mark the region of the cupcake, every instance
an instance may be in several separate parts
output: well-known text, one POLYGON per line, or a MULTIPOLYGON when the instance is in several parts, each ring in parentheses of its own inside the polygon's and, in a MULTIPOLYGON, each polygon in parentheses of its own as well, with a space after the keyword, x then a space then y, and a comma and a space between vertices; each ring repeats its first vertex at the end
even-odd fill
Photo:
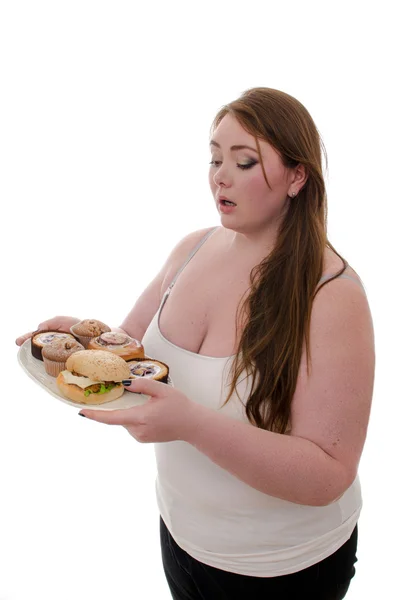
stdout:
POLYGON ((66 360, 75 352, 84 350, 84 346, 74 339, 65 338, 67 339, 57 339, 52 342, 45 345, 42 351, 42 355, 45 369, 48 374, 56 378, 60 372, 66 369, 66 360))
POLYGON ((90 341, 94 338, 105 332, 110 332, 111 330, 109 326, 100 321, 93 319, 84 319, 70 328, 71 332, 86 349, 90 341))
POLYGON ((71 341, 76 341, 72 334, 56 331, 42 331, 34 334, 31 339, 31 350, 32 354, 36 359, 43 360, 42 353, 43 348, 48 344, 53 342, 55 340, 62 340, 67 339, 71 341))
POLYGON ((169 376, 169 367, 165 363, 149 358, 145 358, 143 359, 126 361, 130 370, 130 379, 134 379, 143 377, 152 379, 161 382, 167 383, 169 376))
POLYGON ((97 350, 107 350, 127 360, 138 358, 144 358, 144 347, 139 341, 129 336, 128 334, 119 332, 106 332, 91 340, 88 345, 88 349, 97 350))

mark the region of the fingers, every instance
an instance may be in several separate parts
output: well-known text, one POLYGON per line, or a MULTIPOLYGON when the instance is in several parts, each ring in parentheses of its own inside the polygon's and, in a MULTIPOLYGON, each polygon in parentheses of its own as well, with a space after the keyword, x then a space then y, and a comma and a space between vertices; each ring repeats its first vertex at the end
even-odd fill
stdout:
POLYGON ((47 321, 40 323, 35 331, 27 333, 17 338, 14 342, 20 347, 26 340, 30 338, 36 333, 42 331, 46 331, 50 330, 55 331, 61 331, 69 333, 69 329, 67 325, 61 324, 63 323, 59 321, 59 318, 51 319, 47 321))
MULTIPOLYGON (((38 325, 37 331, 49 331, 47 330, 56 331, 62 331, 62 325, 55 319, 43 322, 38 325)), ((64 328, 65 332, 69 332, 69 331, 68 327, 64 328)))
POLYGON ((15 343, 19 346, 20 346, 28 339, 32 337, 33 333, 34 332, 31 332, 27 333, 22 336, 18 337, 15 341, 15 343))
POLYGON ((79 415, 105 424, 114 425, 132 425, 141 423, 141 419, 142 407, 137 406, 129 409, 108 410, 93 410, 85 409, 79 412, 79 415))
POLYGON ((124 385, 125 389, 131 392, 138 393, 142 393, 154 397, 164 393, 164 386, 167 385, 154 380, 142 377, 132 380, 129 386, 124 385))
MULTIPOLYGON (((47 323, 41 323, 35 331, 27 333, 22 336, 18 337, 15 341, 15 343, 19 346, 21 346, 26 340, 30 338, 35 334, 41 331, 45 331, 49 329, 47 325, 47 323)), ((55 331, 58 329, 54 328, 52 329, 55 331)))

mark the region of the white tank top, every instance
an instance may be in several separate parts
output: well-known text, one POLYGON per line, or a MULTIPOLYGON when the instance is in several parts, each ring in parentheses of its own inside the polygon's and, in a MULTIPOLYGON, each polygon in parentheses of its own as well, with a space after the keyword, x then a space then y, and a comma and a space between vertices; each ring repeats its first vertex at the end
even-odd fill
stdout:
MULTIPOLYGON (((317 507, 297 504, 271 496, 254 489, 214 463, 208 457, 186 442, 177 441, 155 444, 157 467, 156 492, 159 511, 168 529, 178 545, 194 558, 208 565, 230 572, 259 577, 272 577, 292 573, 310 566, 329 556, 348 540, 357 522, 362 504, 360 484, 358 476, 338 501, 327 506, 317 507)), ((142 341, 147 355, 156 357, 168 364, 174 385, 193 401, 249 424, 244 407, 235 393, 222 409, 221 405, 227 397, 225 385, 233 357, 218 358, 197 354, 179 347, 167 340, 160 331, 159 320, 162 308, 179 274, 213 229, 201 241, 188 258, 165 293, 159 309, 150 324, 142 341)), ((239 396, 246 402, 249 382, 239 381, 239 396)))

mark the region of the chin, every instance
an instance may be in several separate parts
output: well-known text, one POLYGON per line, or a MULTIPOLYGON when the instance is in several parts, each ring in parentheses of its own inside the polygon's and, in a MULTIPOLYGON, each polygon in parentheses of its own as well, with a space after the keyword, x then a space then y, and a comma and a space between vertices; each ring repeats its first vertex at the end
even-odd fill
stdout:
POLYGON ((237 221, 233 220, 233 222, 229 217, 228 219, 228 215, 222 215, 221 213, 220 218, 220 223, 222 227, 226 230, 228 230, 239 233, 250 233, 251 229, 253 228, 246 227, 237 221))
POLYGON ((226 220, 222 219, 221 220, 221 225, 225 230, 229 230, 234 232, 243 233, 238 226, 239 225, 232 225, 229 223, 225 223, 224 221, 226 220))

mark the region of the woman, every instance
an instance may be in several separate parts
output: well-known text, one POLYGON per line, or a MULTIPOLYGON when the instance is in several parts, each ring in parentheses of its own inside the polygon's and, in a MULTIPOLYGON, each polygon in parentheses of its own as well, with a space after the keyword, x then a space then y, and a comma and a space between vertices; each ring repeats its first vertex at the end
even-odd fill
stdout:
MULTIPOLYGON (((104 423, 123 425, 138 441, 155 443, 158 472, 156 490, 160 514, 160 534, 165 574, 174 599, 283 598, 343 599, 355 572, 358 520, 362 503, 357 470, 368 427, 374 375, 374 342, 370 310, 359 277, 328 241, 326 233, 326 196, 321 161, 321 140, 309 112, 296 99, 275 89, 253 88, 220 110, 211 129, 210 185, 222 225, 189 234, 176 246, 159 274, 145 290, 120 328, 143 343, 147 354, 168 362, 175 388, 145 379, 133 381, 126 389, 151 396, 145 406, 109 412, 84 409, 79 414, 104 423)), ((39 326, 67 330, 77 319, 58 317, 39 326)), ((21 344, 30 334, 16 340, 21 344)))

